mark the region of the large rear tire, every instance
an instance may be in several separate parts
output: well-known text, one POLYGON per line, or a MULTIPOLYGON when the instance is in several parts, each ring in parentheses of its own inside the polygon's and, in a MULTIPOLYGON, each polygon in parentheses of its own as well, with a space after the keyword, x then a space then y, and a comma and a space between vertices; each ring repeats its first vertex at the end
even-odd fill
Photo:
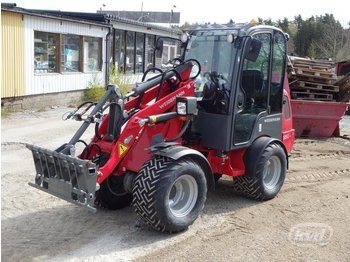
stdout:
POLYGON ((112 210, 120 209, 126 207, 130 205, 132 201, 132 195, 125 191, 123 184, 124 176, 120 176, 116 177, 111 175, 100 185, 100 189, 96 192, 95 203, 96 206, 112 210))
POLYGON ((183 231, 196 220, 204 206, 206 198, 207 188, 206 178, 203 170, 196 162, 189 158, 182 158, 176 161, 170 159, 162 156, 155 156, 145 163, 135 179, 133 191, 133 203, 136 213, 148 224, 158 231, 171 233, 183 231))
POLYGON ((284 182, 285 178, 287 163, 285 151, 283 149, 279 144, 275 143, 270 143, 264 150, 260 157, 259 157, 255 174, 247 174, 234 178, 234 190, 238 193, 245 196, 258 200, 268 200, 273 198, 277 195, 281 188, 284 182))

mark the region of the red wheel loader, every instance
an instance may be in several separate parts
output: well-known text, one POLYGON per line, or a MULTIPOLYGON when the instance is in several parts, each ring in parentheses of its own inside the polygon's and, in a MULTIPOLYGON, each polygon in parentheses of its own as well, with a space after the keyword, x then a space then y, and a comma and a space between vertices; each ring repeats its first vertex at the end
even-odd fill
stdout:
MULTIPOLYGON (((181 37, 183 51, 181 56, 169 62, 171 66, 164 71, 158 68, 150 68, 145 72, 143 81, 135 85, 130 92, 123 96, 116 85, 108 85, 104 96, 96 103, 92 103, 81 113, 79 109, 70 113, 65 117, 83 121, 82 125, 68 142, 52 151, 33 145, 26 145, 32 152, 36 170, 35 181, 29 185, 95 212, 98 207, 117 209, 132 205, 139 216, 154 229, 164 232, 178 232, 186 229, 196 220, 204 206, 208 190, 213 190, 216 182, 222 175, 231 176, 235 192, 257 200, 268 200, 275 197, 283 185, 288 165, 288 155, 292 149, 294 140, 288 83, 285 76, 286 66, 286 36, 279 28, 247 24, 235 24, 231 26, 218 25, 190 30, 181 37), (89 143, 82 141, 81 137, 91 123, 95 125, 95 133, 89 143), (86 147, 76 155, 76 144, 82 142, 86 147), (151 72, 157 72, 151 77, 147 78, 151 72)), ((155 49, 161 50, 162 42, 160 38, 155 49)))

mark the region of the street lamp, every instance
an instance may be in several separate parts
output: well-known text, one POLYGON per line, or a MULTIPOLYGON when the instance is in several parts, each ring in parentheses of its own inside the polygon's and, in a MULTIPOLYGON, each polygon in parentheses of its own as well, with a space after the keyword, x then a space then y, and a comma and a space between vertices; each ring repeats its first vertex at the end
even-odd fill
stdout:
POLYGON ((103 8, 106 7, 106 3, 105 5, 104 2, 100 8, 100 10, 101 12, 103 8))
POLYGON ((176 5, 173 5, 171 9, 170 19, 169 23, 170 25, 170 27, 173 19, 173 13, 175 12, 172 10, 176 8, 176 5))

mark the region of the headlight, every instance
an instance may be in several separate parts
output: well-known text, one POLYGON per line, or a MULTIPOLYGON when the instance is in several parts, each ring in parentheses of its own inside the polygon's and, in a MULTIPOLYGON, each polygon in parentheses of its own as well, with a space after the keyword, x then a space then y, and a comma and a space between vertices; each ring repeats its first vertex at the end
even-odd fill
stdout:
POLYGON ((187 115, 187 107, 186 102, 177 102, 177 114, 180 115, 187 115))
POLYGON ((191 115, 196 115, 197 113, 197 101, 196 97, 177 97, 176 100, 176 110, 177 114, 182 116, 191 115))

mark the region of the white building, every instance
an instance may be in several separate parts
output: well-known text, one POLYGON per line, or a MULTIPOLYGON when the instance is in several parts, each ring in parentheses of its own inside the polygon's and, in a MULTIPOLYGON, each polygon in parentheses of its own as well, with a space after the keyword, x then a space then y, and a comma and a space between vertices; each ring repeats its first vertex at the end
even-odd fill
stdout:
MULTIPOLYGON (((83 13, 31 10, 20 8, 13 4, 1 4, 2 39, 2 85, 1 90, 2 106, 8 105, 19 108, 25 108, 42 103, 44 104, 48 101, 55 105, 66 104, 71 100, 79 100, 82 92, 94 78, 104 85, 108 79, 109 64, 113 62, 117 69, 126 74, 141 74, 148 68, 157 64, 152 51, 157 37, 162 36, 178 37, 181 31, 117 17, 112 15, 95 13, 83 13)), ((175 47, 171 46, 167 50, 167 59, 176 55, 175 47)))

